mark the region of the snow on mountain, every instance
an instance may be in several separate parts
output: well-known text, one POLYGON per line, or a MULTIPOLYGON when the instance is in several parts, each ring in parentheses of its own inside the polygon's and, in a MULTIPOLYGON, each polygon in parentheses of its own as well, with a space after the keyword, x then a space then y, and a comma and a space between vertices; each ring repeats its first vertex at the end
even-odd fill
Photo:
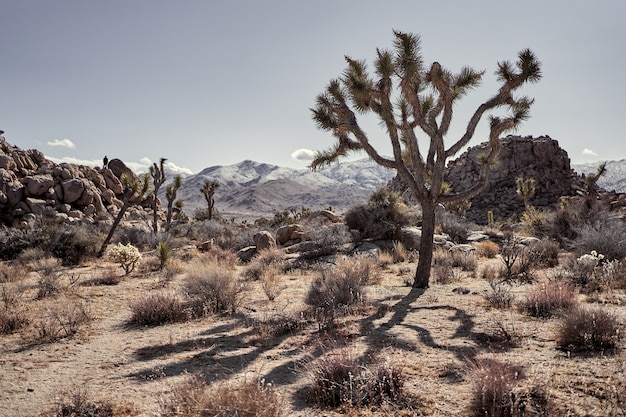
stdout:
MULTIPOLYGON (((610 191, 614 190, 614 191, 622 193, 626 192, 626 158, 618 161, 606 161, 606 172, 602 175, 598 181, 598 185, 606 190, 610 191)), ((579 174, 591 174, 596 173, 598 168, 602 162, 602 161, 582 164, 572 164, 572 168, 579 174)))
POLYGON ((182 199, 187 213, 192 214, 196 209, 205 207, 206 203, 200 191, 205 181, 216 181, 219 185, 215 195, 216 207, 220 212, 241 215, 264 215, 271 214, 278 210, 305 207, 315 210, 330 206, 339 211, 344 210, 353 205, 363 203, 375 189, 385 184, 395 175, 394 171, 380 167, 372 161, 366 159, 352 162, 344 162, 327 167, 321 168, 314 172, 307 169, 294 169, 247 160, 233 165, 208 167, 197 174, 185 178, 177 196, 182 199))

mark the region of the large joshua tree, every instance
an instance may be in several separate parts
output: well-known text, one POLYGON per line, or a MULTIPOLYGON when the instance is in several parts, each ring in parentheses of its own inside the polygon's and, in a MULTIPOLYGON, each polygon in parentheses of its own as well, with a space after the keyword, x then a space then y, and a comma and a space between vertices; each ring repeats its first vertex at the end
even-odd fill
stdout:
POLYGON ((164 162, 168 159, 164 158, 160 158, 160 162, 158 166, 155 162, 150 168, 149 171, 151 176, 153 180, 153 197, 152 201, 153 219, 153 232, 156 234, 158 231, 158 193, 161 186, 166 180, 166 177, 164 169, 164 162))
POLYGON ((377 49, 373 76, 368 71, 365 61, 352 59, 346 56, 347 67, 339 78, 331 80, 323 93, 317 96, 313 118, 319 128, 331 132, 336 139, 334 146, 327 150, 319 152, 310 166, 313 170, 322 165, 331 163, 352 151, 363 151, 379 165, 394 169, 420 204, 422 211, 422 233, 418 264, 413 287, 424 288, 428 286, 432 259, 435 222, 435 208, 440 203, 447 203, 469 198, 478 193, 485 185, 490 169, 497 160, 502 133, 516 129, 528 116, 533 100, 527 97, 514 97, 513 93, 528 82, 537 82, 541 77, 540 63, 530 49, 521 51, 515 64, 505 61, 498 63, 496 73, 500 86, 497 92, 476 108, 460 137, 455 139, 447 148, 445 140, 451 123, 455 103, 481 82, 484 72, 465 67, 455 74, 445 69, 436 61, 428 68, 423 63, 419 35, 394 31, 394 44, 391 50, 377 49), (444 173, 447 160, 469 144, 482 117, 491 110, 502 109, 504 116, 489 115, 488 149, 481 159, 482 166, 479 180, 469 189, 462 192, 444 192, 444 173), (385 157, 373 146, 369 136, 360 126, 358 116, 374 112, 392 145, 393 157, 385 157))

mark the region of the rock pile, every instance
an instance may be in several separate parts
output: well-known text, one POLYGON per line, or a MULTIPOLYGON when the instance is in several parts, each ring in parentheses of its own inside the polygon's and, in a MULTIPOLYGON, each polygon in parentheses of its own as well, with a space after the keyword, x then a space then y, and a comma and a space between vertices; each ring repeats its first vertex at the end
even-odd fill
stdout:
POLYGON ((34 216, 41 216, 68 223, 78 222, 89 223, 111 219, 123 204, 121 200, 123 188, 120 178, 122 172, 132 172, 119 160, 110 160, 109 167, 97 168, 65 163, 56 164, 44 157, 43 153, 37 150, 23 150, 8 143, 0 133, 0 223, 7 225, 15 225, 34 216))

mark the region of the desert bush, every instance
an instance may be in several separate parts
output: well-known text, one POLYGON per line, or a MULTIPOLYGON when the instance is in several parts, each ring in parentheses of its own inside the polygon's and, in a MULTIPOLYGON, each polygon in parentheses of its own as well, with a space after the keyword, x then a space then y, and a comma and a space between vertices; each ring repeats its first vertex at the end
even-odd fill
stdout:
POLYGON ((26 326, 29 322, 20 302, 25 289, 23 285, 16 284, 18 285, 7 285, 3 286, 1 295, 2 304, 0 307, 0 334, 10 334, 26 326))
POLYGON ((526 246, 522 244, 515 237, 511 237, 504 240, 501 246, 500 253, 500 258, 504 265, 504 267, 501 273, 506 280, 516 280, 524 282, 529 282, 533 280, 534 276, 534 270, 536 266, 532 257, 526 246))
POLYGON ((523 373, 521 367, 502 362, 495 360, 483 359, 479 359, 471 366, 471 378, 473 382, 472 391, 472 397, 470 405, 470 413, 472 416, 479 417, 487 416, 492 417, 512 417, 516 415, 514 412, 514 395, 512 395, 514 388, 523 377, 523 373))
POLYGON ((258 252, 249 263, 245 269, 243 275, 250 280, 259 280, 262 276, 265 270, 274 265, 274 270, 283 271, 286 265, 285 261, 286 257, 284 251, 278 248, 270 248, 258 252))
POLYGON ((104 285, 108 286, 117 285, 122 281, 122 276, 115 270, 111 268, 104 268, 97 271, 91 279, 85 281, 83 285, 104 285))
POLYGON ((565 274, 575 285, 581 287, 583 291, 588 293, 597 292, 626 287, 626 267, 623 261, 607 261, 603 255, 593 251, 576 258, 572 256, 565 259, 564 266, 565 274))
POLYGON ((465 243, 471 231, 475 226, 475 225, 465 219, 450 213, 446 213, 441 223, 441 228, 442 232, 449 235, 451 240, 456 243, 465 243))
POLYGON ((549 317, 559 312, 570 310, 577 305, 577 295, 572 285, 565 282, 552 281, 529 290, 526 294, 524 298, 519 305, 520 309, 534 317, 545 318, 549 317))
POLYGON ((245 287, 242 282, 238 279, 234 271, 221 268, 219 264, 213 263, 204 263, 195 262, 188 267, 183 284, 184 289, 187 295, 191 300, 191 306, 195 315, 200 316, 210 313, 234 313, 239 305, 239 298, 245 287))
POLYGON ((275 337, 290 334, 304 327, 308 324, 302 313, 288 313, 286 314, 273 314, 253 321, 253 327, 258 336, 262 338, 275 337))
POLYGON ((41 299, 53 296, 61 291, 61 275, 59 271, 60 265, 58 260, 54 258, 45 258, 31 264, 31 267, 36 269, 38 276, 36 285, 37 291, 36 299, 41 299))
POLYGON ((246 380, 240 381, 234 380, 208 385, 203 378, 197 376, 189 378, 171 389, 172 397, 162 405, 160 415, 166 417, 245 417, 278 417, 286 415, 284 402, 276 390, 270 384, 266 384, 263 380, 259 381, 246 380))
POLYGON ((78 226, 63 226, 63 227, 51 246, 51 254, 60 259, 63 265, 79 265, 87 258, 95 256, 99 249, 99 244, 102 240, 99 232, 94 226, 86 225, 78 226))
POLYGON ((578 255, 589 253, 595 251, 604 255, 607 260, 620 260, 626 257, 626 224, 623 220, 614 218, 596 220, 598 221, 586 224, 577 229, 577 236, 573 242, 574 249, 578 255))
POLYGON ((220 263, 224 267, 233 269, 237 264, 239 260, 236 252, 232 249, 225 249, 218 245, 213 245, 208 251, 203 254, 204 259, 209 262, 216 262, 220 263))
POLYGON ((272 264, 265 268, 262 273, 260 279, 262 288, 267 297, 269 301, 274 301, 278 295, 280 291, 280 275, 282 271, 280 267, 276 264, 272 264))
POLYGON ((25 266, 19 263, 7 264, 3 262, 0 262, 0 284, 5 283, 10 283, 22 280, 28 276, 28 271, 25 266))
POLYGON ((524 212, 520 215, 520 221, 524 226, 525 230, 533 236, 544 236, 546 232, 547 227, 547 214, 544 212, 530 205, 525 208, 524 212))
POLYGON ((350 280, 356 280, 362 285, 379 283, 382 277, 382 273, 378 264, 377 261, 367 256, 345 256, 337 259, 336 264, 336 270, 350 280))
POLYGON ((43 343, 53 342, 63 338, 70 337, 76 334, 80 329, 82 325, 87 323, 92 320, 91 314, 87 305, 81 302, 73 302, 69 302, 61 303, 53 309, 48 310, 43 318, 36 323, 37 337, 37 341, 43 343))
POLYGON ((482 296, 492 307, 500 309, 509 308, 512 304, 515 298, 511 291, 511 287, 508 283, 502 282, 497 282, 494 280, 488 280, 491 290, 482 296))
POLYGON ((450 252, 451 260, 451 265, 454 267, 459 267, 464 271, 475 272, 478 266, 478 262, 476 256, 473 252, 467 252, 455 250, 450 252))
POLYGON ((404 394, 403 390, 405 378, 400 368, 386 364, 382 364, 378 366, 365 364, 358 360, 350 348, 342 347, 327 353, 317 360, 309 363, 308 369, 310 376, 310 383, 308 395, 309 402, 324 407, 337 407, 345 404, 351 406, 362 407, 392 403, 401 404, 404 400, 404 394))
POLYGON ((51 259, 50 253, 39 247, 31 247, 23 250, 15 259, 17 263, 29 267, 33 264, 37 263, 44 259, 51 259))
POLYGON ((187 318, 184 307, 176 295, 170 292, 164 292, 160 293, 150 294, 143 295, 129 305, 132 315, 128 323, 143 326, 156 326, 164 324, 182 321, 187 318))
POLYGON ((132 224, 121 224, 115 234, 116 238, 115 239, 118 244, 128 245, 143 249, 148 248, 153 249, 155 246, 153 231, 151 227, 147 227, 147 223, 143 226, 132 224))
POLYGON ((352 230, 358 230, 363 238, 384 239, 398 239, 398 233, 401 228, 411 223, 411 217, 408 208, 403 202, 400 194, 387 188, 381 188, 374 192, 370 197, 365 205, 354 206, 347 211, 344 217, 345 224, 352 230))
POLYGON ((367 278, 359 273, 357 268, 352 269, 350 268, 334 267, 329 269, 323 270, 314 278, 309 287, 305 296, 305 304, 311 307, 315 310, 320 328, 333 327, 336 314, 338 310, 343 309, 354 304, 363 303, 365 299, 363 284, 367 278))
POLYGON ((615 315, 600 307, 584 307, 580 306, 571 310, 568 314, 562 317, 557 336, 557 343, 561 349, 569 351, 602 351, 617 347, 620 337, 620 327, 618 319, 615 315))
POLYGON ((551 239, 545 238, 541 240, 530 244, 526 247, 527 255, 527 259, 533 263, 532 268, 553 267, 559 265, 559 257, 560 247, 558 243, 551 239))
POLYGON ((174 277, 184 272, 186 268, 186 263, 179 259, 173 259, 167 263, 164 267, 162 271, 162 276, 164 281, 167 282, 171 281, 174 277))
POLYGON ((141 254, 137 248, 129 243, 125 245, 119 242, 118 244, 110 249, 110 256, 113 261, 119 264, 124 270, 126 275, 129 275, 135 268, 141 259, 141 254))
POLYGON ((90 400, 85 392, 79 391, 70 395, 69 398, 62 398, 58 406, 54 411, 54 417, 115 417, 113 404, 106 402, 94 402, 90 400))
POLYGON ((490 240, 486 240, 481 242, 477 244, 476 250, 476 254, 481 257, 488 258, 494 258, 498 253, 500 248, 499 248, 498 244, 490 240))
POLYGON ((328 225, 324 224, 324 220, 321 216, 314 219, 308 224, 307 243, 314 247, 307 252, 301 254, 301 258, 306 259, 317 258, 323 256, 336 254, 343 246, 353 241, 353 237, 346 225, 342 223, 335 223, 328 225))
POLYGON ((402 242, 398 241, 394 241, 392 249, 393 261, 395 263, 405 262, 408 258, 408 254, 406 249, 402 242))

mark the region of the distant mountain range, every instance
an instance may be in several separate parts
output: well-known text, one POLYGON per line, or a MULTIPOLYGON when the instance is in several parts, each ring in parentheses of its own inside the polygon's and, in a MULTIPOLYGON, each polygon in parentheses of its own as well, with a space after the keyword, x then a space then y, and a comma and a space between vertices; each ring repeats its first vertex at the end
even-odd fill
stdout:
MULTIPOLYGON (((294 169, 247 160, 233 165, 208 167, 197 174, 185 177, 177 198, 183 199, 185 212, 191 216, 197 208, 206 208, 206 201, 200 191, 205 181, 214 181, 220 184, 215 194, 215 207, 223 217, 255 217, 272 216, 277 211, 293 209, 300 210, 303 206, 314 211, 330 207, 339 213, 354 205, 365 203, 374 190, 384 185, 395 176, 395 171, 380 167, 369 159, 355 161, 339 163, 313 171, 306 169, 294 169)), ((165 201, 164 196, 160 198, 165 201)))
MULTIPOLYGON (((253 218, 272 216, 277 211, 293 209, 299 210, 303 207, 315 210, 331 207, 340 213, 351 207, 366 202, 373 191, 384 185, 395 176, 395 171, 381 167, 368 159, 354 161, 342 162, 321 168, 314 172, 307 169, 295 169, 247 160, 232 165, 208 167, 196 174, 185 177, 177 196, 184 201, 184 208, 188 215, 192 215, 197 208, 206 208, 206 202, 200 190, 205 181, 216 181, 219 185, 215 197, 215 207, 223 217, 253 218)), ((607 172, 599 179, 599 184, 603 189, 626 193, 626 160, 607 161, 607 172)), ((572 168, 580 174, 595 173, 601 162, 581 164, 572 164, 572 168)), ((165 201, 164 195, 160 198, 165 201)))
MULTIPOLYGON (((606 166, 606 171, 604 175, 602 175, 598 181, 598 185, 602 188, 608 191, 614 191, 622 193, 626 193, 626 158, 618 161, 607 161, 606 166)), ((573 169, 580 174, 596 173, 599 166, 602 162, 598 162, 581 164, 572 164, 573 169)))

